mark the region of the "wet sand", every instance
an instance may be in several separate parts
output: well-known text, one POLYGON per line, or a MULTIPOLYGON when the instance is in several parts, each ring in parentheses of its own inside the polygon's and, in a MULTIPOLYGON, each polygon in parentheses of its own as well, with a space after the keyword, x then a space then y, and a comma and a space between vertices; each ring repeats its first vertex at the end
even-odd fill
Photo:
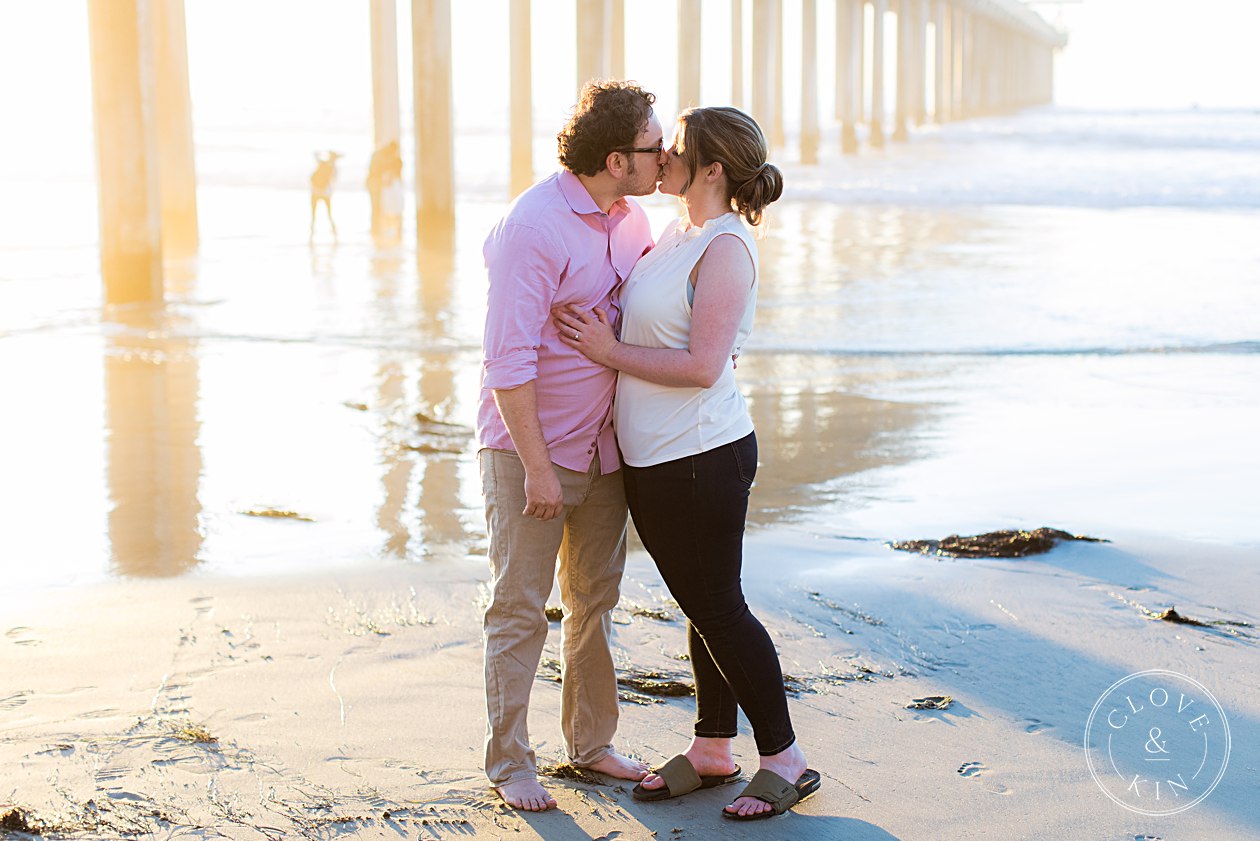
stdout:
MULTIPOLYGON (((664 804, 637 804, 624 783, 545 779, 561 810, 536 816, 510 813, 487 788, 478 768, 482 721, 479 612, 486 575, 477 559, 434 567, 247 579, 193 575, 170 580, 127 580, 50 593, 6 612, 0 709, 0 803, 74 837, 399 838, 795 838, 896 839, 951 838, 1250 838, 1260 825, 1254 797, 1260 726, 1255 550, 1149 541, 1134 535, 1112 535, 1112 544, 1063 544, 1043 556, 1018 559, 946 559, 894 551, 880 542, 784 526, 750 537, 747 566, 750 598, 779 645, 800 740, 823 779, 823 789, 789 816, 768 824, 732 825, 717 814, 738 788, 701 792, 664 804), (1121 675, 1163 667, 1193 677, 1211 690, 1227 713, 1234 740, 1228 772, 1207 800, 1172 818, 1139 816, 1107 800, 1091 778, 1081 746, 1085 724, 1096 699, 1121 675), (1173 605, 1186 616, 1241 624, 1201 627, 1158 621, 1148 615, 1173 605), (928 695, 953 698, 944 710, 908 709, 928 695)), ((615 617, 618 666, 688 677, 684 628, 647 558, 634 555, 615 617)), ((688 742, 693 700, 632 693, 624 703, 618 745, 652 763, 666 759, 688 742)), ((535 686, 531 726, 542 764, 564 763, 558 725, 559 688, 544 665, 535 686)), ((746 725, 737 741, 738 759, 747 770, 757 765, 746 725)), ((556 658, 560 626, 553 622, 545 657, 556 658)))

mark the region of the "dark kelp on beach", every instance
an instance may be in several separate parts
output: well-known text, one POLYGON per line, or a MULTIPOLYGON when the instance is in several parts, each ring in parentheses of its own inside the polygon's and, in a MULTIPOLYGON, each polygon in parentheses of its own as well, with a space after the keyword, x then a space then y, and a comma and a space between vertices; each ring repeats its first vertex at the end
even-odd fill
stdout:
POLYGON ((242 515, 253 517, 277 519, 286 519, 304 522, 316 522, 313 518, 308 517, 292 510, 272 508, 262 508, 260 509, 251 509, 239 512, 242 515))
POLYGON ((582 783, 589 785, 603 786, 607 784, 603 779, 588 771, 570 763, 543 764, 537 769, 540 775, 562 780, 582 783))
POLYGON ((1134 608, 1149 620, 1202 628, 1207 631, 1242 639, 1251 639, 1252 635, 1238 629, 1250 629, 1254 627, 1252 623, 1243 620, 1231 619, 1202 620, 1179 613, 1173 605, 1161 611, 1153 610, 1137 602, 1116 593, 1110 593, 1113 597, 1134 608))
POLYGON ((1043 527, 1031 531, 1019 530, 1003 530, 970 536, 951 535, 939 540, 918 540, 896 541, 887 544, 893 549, 943 557, 989 558, 1020 558, 1048 552, 1062 541, 1109 542, 1104 539, 1073 534, 1057 529, 1043 527))
POLYGON ((905 709, 926 710, 947 710, 952 704, 954 699, 948 695, 941 696, 928 696, 921 698, 912 699, 909 703, 905 705, 905 709))
MULTIPOLYGON (((620 700, 638 704, 661 703, 661 698, 680 697, 689 697, 694 695, 694 686, 686 681, 686 676, 680 673, 669 673, 632 667, 628 669, 618 670, 617 679, 620 700)), ((544 658, 540 663, 538 677, 557 683, 562 682, 561 665, 559 661, 553 658, 544 658)))
POLYGON ((21 808, 13 807, 0 814, 0 830, 7 832, 18 832, 30 834, 40 834, 39 822, 33 822, 21 808))
MULTIPOLYGON (((663 622, 672 622, 676 621, 673 615, 662 609, 647 607, 635 604, 623 608, 619 606, 619 609, 628 611, 631 618, 637 617, 652 619, 663 622)), ((547 605, 544 610, 545 617, 550 622, 560 622, 564 617, 563 607, 552 605, 547 605)), ((628 622, 613 620, 619 624, 628 624, 628 622)))

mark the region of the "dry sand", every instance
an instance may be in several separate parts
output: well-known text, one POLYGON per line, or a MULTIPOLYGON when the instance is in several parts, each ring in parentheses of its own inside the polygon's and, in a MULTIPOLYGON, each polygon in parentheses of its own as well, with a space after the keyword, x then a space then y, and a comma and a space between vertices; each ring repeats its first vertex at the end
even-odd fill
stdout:
MULTIPOLYGON (((772 632, 794 689, 792 711, 802 744, 823 778, 823 790, 786 817, 748 825, 722 821, 718 810, 738 792, 736 785, 661 804, 637 804, 625 784, 546 779, 561 809, 536 816, 511 813, 488 790, 478 768, 483 717, 479 612, 486 575, 477 561, 265 579, 190 576, 161 581, 125 581, 34 596, 0 613, 0 806, 85 837, 240 838, 853 839, 1244 839, 1260 835, 1260 754, 1259 631, 1246 625, 1188 626, 1152 620, 1140 607, 1256 624, 1258 550, 1112 537, 1111 544, 1066 544, 1043 556, 1018 560, 940 560, 788 524, 750 536, 746 575, 751 601, 772 632), (1229 716, 1234 748, 1225 777, 1207 800, 1173 817, 1148 817, 1125 810, 1105 797, 1089 774, 1081 739, 1097 696, 1123 675, 1154 667, 1185 673, 1209 687, 1229 716), (906 709, 912 698, 953 696, 945 711, 906 709)), ((684 625, 646 557, 632 559, 617 619, 617 656, 622 667, 686 673, 684 625)), ((624 703, 618 746, 655 763, 684 748, 689 738, 692 700, 624 703)), ((530 720, 541 761, 561 764, 558 686, 541 670, 530 720)), ((744 769, 756 769, 755 751, 745 726, 736 750, 744 769)), ((547 656, 554 657, 560 630, 553 622, 547 656)))

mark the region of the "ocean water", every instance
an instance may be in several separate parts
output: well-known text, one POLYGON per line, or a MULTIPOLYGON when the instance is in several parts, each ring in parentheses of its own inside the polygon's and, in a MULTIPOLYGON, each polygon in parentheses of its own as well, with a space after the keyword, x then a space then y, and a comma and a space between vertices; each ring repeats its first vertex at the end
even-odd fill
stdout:
MULTIPOLYGON (((786 530, 879 540, 1045 525, 1107 537, 1137 534, 1250 546, 1260 545, 1260 445, 1260 114, 1248 112, 1092 112, 1050 108, 916 131, 910 142, 805 168, 783 153, 788 188, 761 241, 763 283, 756 329, 738 365, 762 444, 751 522, 763 536, 786 530)), ((383 564, 481 563, 485 540, 473 439, 484 288, 480 241, 507 205, 502 170, 477 163, 507 158, 502 137, 487 131, 460 138, 458 227, 448 248, 376 248, 366 234, 365 155, 347 156, 335 200, 340 241, 321 224, 308 244, 305 182, 310 138, 295 131, 208 126, 197 134, 203 245, 199 259, 168 267, 169 306, 102 310, 95 249, 95 201, 89 169, 70 167, 49 180, 11 166, 0 170, 0 560, 18 587, 75 584, 104 577, 290 571, 383 564)), ((679 207, 657 195, 644 201, 658 231, 679 207)), ((346 131, 334 145, 367 149, 366 134, 346 131)))

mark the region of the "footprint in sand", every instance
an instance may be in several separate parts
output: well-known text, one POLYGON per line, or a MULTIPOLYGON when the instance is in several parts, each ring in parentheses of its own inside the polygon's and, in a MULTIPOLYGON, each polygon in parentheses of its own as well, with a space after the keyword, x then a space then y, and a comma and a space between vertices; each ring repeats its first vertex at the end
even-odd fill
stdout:
POLYGON ((98 784, 108 782, 122 778, 128 774, 128 769, 121 766, 116 766, 97 769, 94 776, 98 784))
POLYGON ((33 629, 25 626, 19 626, 10 629, 6 632, 5 636, 16 644, 21 645, 38 645, 41 641, 30 636, 33 632, 33 629))
POLYGON ((1049 729, 1053 729, 1054 725, 1034 718, 1024 719, 1025 727, 1025 731, 1030 734, 1035 734, 1049 729))
POLYGON ((967 778, 979 776, 987 769, 982 763, 976 762, 966 762, 958 768, 957 773, 962 776, 967 778))
POLYGON ((58 743, 50 746, 41 751, 37 751, 35 755, 40 756, 50 756, 54 755, 67 756, 74 754, 75 750, 75 746, 71 744, 58 743))
POLYGON ((0 710, 11 710, 23 705, 27 702, 27 697, 33 694, 32 690, 24 690, 0 699, 0 710))

